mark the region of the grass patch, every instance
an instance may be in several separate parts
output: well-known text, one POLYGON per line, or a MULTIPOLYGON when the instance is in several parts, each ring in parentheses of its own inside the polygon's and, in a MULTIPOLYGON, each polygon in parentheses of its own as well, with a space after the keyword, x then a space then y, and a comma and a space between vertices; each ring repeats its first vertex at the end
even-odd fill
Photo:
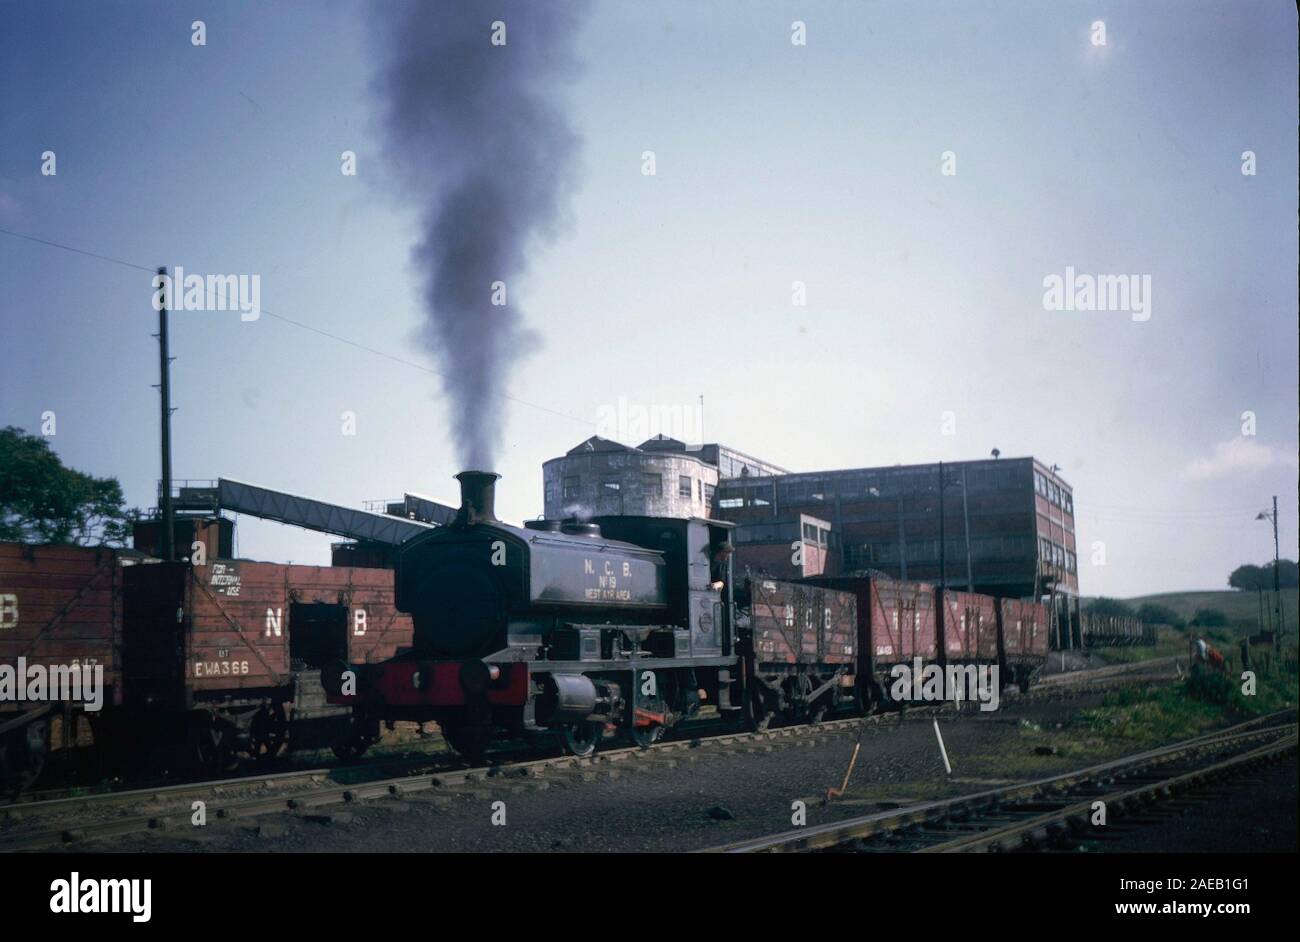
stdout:
POLYGON ((1240 675, 1231 676, 1203 670, 1197 667, 1178 685, 1146 690, 1127 688, 1108 695, 1099 708, 1081 712, 1080 721, 1106 740, 1121 740, 1128 744, 1151 745, 1194 736, 1218 728, 1296 705, 1298 679, 1295 673, 1257 674, 1257 686, 1254 695, 1243 695, 1240 675))
POLYGON ((1026 720, 1021 722, 1016 737, 1009 739, 990 752, 964 757, 961 766, 962 774, 993 778, 1026 779, 1041 778, 1094 764, 1122 750, 1092 731, 1089 726, 1071 722, 1058 728, 1045 728, 1026 720))
POLYGON ((1295 706, 1300 698, 1300 678, 1293 672, 1258 673, 1255 695, 1243 695, 1240 677, 1195 670, 1180 683, 1152 688, 1125 688, 1105 696, 1100 707, 1079 711, 1058 726, 1022 720, 1013 732, 978 754, 951 753, 954 775, 883 783, 852 783, 846 798, 851 803, 895 801, 901 798, 936 799, 971 793, 982 788, 969 780, 1029 780, 1051 776, 1098 764, 1219 729, 1259 716, 1295 706))

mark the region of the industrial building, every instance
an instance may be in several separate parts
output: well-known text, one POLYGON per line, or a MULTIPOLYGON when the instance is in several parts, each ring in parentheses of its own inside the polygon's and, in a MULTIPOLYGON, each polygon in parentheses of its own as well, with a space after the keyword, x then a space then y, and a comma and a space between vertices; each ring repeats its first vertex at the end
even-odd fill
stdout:
POLYGON ((715 515, 736 523, 737 562, 776 577, 835 576, 873 570, 906 580, 945 584, 989 595, 1020 598, 1079 594, 1072 488, 1050 467, 1031 457, 734 478, 718 482, 715 515))
POLYGON ((720 479, 748 479, 786 473, 783 469, 718 443, 690 446, 678 440, 659 435, 633 447, 594 435, 562 456, 543 463, 544 513, 549 520, 574 516, 637 515, 683 518, 716 516, 715 493, 720 479))

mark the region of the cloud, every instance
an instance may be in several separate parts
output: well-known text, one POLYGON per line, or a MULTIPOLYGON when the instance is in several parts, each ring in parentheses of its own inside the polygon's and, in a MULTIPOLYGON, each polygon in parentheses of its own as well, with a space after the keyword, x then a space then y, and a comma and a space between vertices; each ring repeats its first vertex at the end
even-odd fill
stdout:
POLYGON ((1253 437, 1239 436, 1215 445, 1212 455, 1195 459, 1184 468, 1183 476, 1195 480, 1209 480, 1254 473, 1276 466, 1295 464, 1297 459, 1293 453, 1286 453, 1261 444, 1253 437))

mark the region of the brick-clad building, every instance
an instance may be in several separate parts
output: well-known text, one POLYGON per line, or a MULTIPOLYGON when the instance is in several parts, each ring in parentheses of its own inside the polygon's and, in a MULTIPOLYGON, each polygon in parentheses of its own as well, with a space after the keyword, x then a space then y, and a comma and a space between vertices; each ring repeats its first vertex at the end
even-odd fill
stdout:
POLYGON ((1071 488, 1052 469, 1032 457, 858 469, 720 480, 714 511, 719 518, 736 522, 737 561, 777 576, 836 575, 875 569, 899 578, 936 583, 940 582, 940 475, 942 469, 944 568, 947 585, 1007 597, 1036 597, 1054 592, 1078 596, 1078 575, 1071 488))

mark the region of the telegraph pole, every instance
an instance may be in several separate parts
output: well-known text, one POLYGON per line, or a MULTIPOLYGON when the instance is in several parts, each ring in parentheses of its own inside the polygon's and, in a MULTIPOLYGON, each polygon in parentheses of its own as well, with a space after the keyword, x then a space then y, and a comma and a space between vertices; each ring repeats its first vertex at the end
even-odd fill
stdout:
MULTIPOLYGON (((171 444, 170 423, 171 412, 170 395, 170 364, 168 332, 168 293, 164 290, 160 295, 162 302, 159 307, 159 331, 157 335, 159 341, 161 426, 160 432, 161 458, 159 556, 169 563, 175 559, 174 538, 174 510, 172 496, 171 444)), ((159 267, 157 273, 160 279, 168 274, 165 267, 159 267)))
POLYGON ((900 574, 900 580, 907 581, 906 545, 902 505, 902 490, 900 485, 896 495, 896 504, 899 540, 900 574))
POLYGON ((969 524, 967 479, 967 466, 963 464, 961 485, 962 493, 964 532, 967 578, 967 591, 974 593, 972 560, 969 524))
POLYGON ((944 473, 943 464, 941 460, 938 465, 939 475, 939 503, 940 545, 939 549, 940 571, 940 591, 946 590, 946 552, 944 502, 944 473))
POLYGON ((1274 603, 1271 614, 1273 623, 1271 627, 1274 633, 1275 650, 1280 652, 1281 644, 1281 633, 1283 629, 1280 587, 1280 559, 1278 523, 1277 496, 1274 494, 1272 501, 1272 511, 1261 511, 1255 519, 1260 520, 1267 519, 1272 521, 1275 548, 1273 577, 1274 587, 1274 603))
POLYGON ((1275 645, 1275 650, 1280 651, 1280 639, 1283 628, 1281 605, 1280 582, 1279 542, 1278 529, 1278 500, 1275 494, 1272 501, 1272 517, 1275 552, 1273 577, 1274 585, 1276 620, 1277 629, 1274 635, 1275 645))

